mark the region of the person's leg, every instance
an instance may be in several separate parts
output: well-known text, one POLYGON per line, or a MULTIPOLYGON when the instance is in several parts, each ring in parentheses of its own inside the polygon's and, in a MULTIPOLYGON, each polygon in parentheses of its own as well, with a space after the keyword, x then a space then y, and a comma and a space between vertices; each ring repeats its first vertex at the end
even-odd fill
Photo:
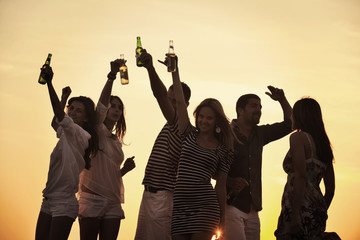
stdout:
POLYGON ((226 205, 226 216, 225 231, 224 236, 226 240, 246 240, 244 220, 245 220, 247 214, 241 211, 235 207, 230 205, 226 205))
POLYGON ((191 240, 211 240, 213 235, 215 235, 211 232, 198 232, 200 233, 195 233, 191 235, 191 240))
POLYGON ((103 219, 101 222, 99 236, 99 240, 116 240, 119 232, 120 224, 120 218, 111 218, 109 219, 103 219))
POLYGON ((84 217, 80 218, 79 219, 80 235, 80 239, 83 240, 97 240, 97 237, 99 232, 101 221, 99 218, 82 218, 84 217))
POLYGON ((72 225, 75 219, 65 216, 60 216, 58 217, 54 217, 52 218, 51 227, 50 231, 49 240, 64 240, 68 239, 72 225))
POLYGON ((35 238, 35 240, 48 240, 51 226, 52 217, 51 215, 40 211, 38 218, 36 229, 35 238))
POLYGON ((260 221, 259 216, 257 211, 253 210, 248 214, 248 216, 245 222, 245 229, 246 239, 256 240, 260 240, 260 221))

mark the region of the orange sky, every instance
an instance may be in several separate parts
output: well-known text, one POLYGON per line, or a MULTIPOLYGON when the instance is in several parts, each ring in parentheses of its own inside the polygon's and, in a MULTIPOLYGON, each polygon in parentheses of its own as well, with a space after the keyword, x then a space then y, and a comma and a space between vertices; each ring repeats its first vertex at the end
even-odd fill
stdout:
MULTIPOLYGON (((123 147, 126 156, 134 155, 137 167, 124 178, 126 202, 123 206, 126 218, 121 224, 119 239, 133 239, 142 191, 141 183, 149 154, 154 141, 164 122, 150 89, 148 77, 145 69, 136 68, 135 61, 136 36, 141 35, 143 46, 157 59, 163 59, 168 48, 168 40, 174 40, 175 51, 179 58, 181 79, 191 87, 192 93, 189 109, 190 113, 205 97, 214 97, 221 101, 229 118, 235 118, 235 102, 240 95, 251 92, 257 94, 262 98, 263 112, 261 124, 282 120, 281 106, 264 94, 267 84, 283 88, 291 104, 303 96, 315 97, 322 107, 326 129, 334 147, 336 183, 335 197, 329 211, 327 231, 337 231, 343 240, 360 240, 359 220, 360 208, 358 204, 360 195, 356 190, 360 186, 358 152, 360 89, 360 4, 357 0, 251 1, 240 0, 208 1, 203 0, 195 1, 185 0, 180 2, 160 0, 151 1, 71 0, 56 1, 34 0, 0 0, 0 107, 2 111, 0 122, 0 150, 1 154, 0 183, 0 239, 26 239, 33 238, 41 201, 41 194, 46 182, 50 154, 57 140, 50 124, 53 115, 46 87, 37 83, 40 68, 49 52, 53 53, 54 86, 59 94, 66 84, 72 87, 72 96, 85 95, 97 101, 109 70, 109 62, 123 53, 128 61, 130 84, 122 87, 117 79, 114 85, 114 93, 122 98, 125 105, 128 130, 125 140, 131 145, 123 147)), ((280 201, 286 177, 282 169, 282 161, 289 146, 288 136, 265 147, 263 161, 263 210, 260 214, 262 239, 272 239, 280 209, 280 201)), ((154 64, 167 87, 171 84, 171 77, 159 63, 154 64)), ((69 240, 79 239, 78 223, 75 221, 69 240)))

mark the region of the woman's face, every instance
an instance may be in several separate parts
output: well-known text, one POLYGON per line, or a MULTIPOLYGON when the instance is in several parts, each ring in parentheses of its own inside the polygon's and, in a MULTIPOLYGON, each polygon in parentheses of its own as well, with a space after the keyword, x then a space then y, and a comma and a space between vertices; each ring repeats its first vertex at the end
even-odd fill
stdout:
POLYGON ((69 116, 74 122, 75 123, 82 127, 88 120, 84 104, 82 102, 78 101, 73 101, 68 107, 67 109, 67 113, 69 116))
POLYGON ((207 106, 205 106, 200 109, 199 114, 197 120, 197 126, 201 132, 214 132, 214 131, 216 124, 216 116, 214 110, 207 106))
POLYGON ((121 117, 123 113, 123 106, 121 102, 117 99, 115 98, 111 101, 111 105, 107 113, 107 114, 106 118, 111 121, 113 122, 117 122, 121 117))

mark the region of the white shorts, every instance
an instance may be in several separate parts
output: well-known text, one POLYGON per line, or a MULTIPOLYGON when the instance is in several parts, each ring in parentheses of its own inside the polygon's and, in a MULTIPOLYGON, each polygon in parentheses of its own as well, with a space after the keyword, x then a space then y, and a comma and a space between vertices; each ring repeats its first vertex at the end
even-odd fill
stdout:
POLYGON ((79 205, 75 195, 74 196, 65 198, 57 199, 43 198, 41 209, 40 211, 50 215, 53 217, 67 216, 74 219, 75 220, 78 214, 79 205))
POLYGON ((173 204, 173 192, 164 190, 153 193, 148 191, 144 191, 139 213, 137 227, 136 231, 135 240, 171 240, 171 220, 173 204))
POLYGON ((103 219, 118 218, 123 219, 125 218, 123 210, 120 203, 112 202, 105 198, 101 196, 85 192, 81 192, 79 195, 79 218, 96 218, 103 219))

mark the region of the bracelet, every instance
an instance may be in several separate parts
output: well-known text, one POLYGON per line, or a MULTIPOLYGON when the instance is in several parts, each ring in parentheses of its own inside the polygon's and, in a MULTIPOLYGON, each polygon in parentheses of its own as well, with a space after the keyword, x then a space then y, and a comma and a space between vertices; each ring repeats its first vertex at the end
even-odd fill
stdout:
POLYGON ((116 78, 116 74, 115 74, 111 72, 109 72, 108 76, 107 74, 108 79, 113 80, 117 79, 116 78))

